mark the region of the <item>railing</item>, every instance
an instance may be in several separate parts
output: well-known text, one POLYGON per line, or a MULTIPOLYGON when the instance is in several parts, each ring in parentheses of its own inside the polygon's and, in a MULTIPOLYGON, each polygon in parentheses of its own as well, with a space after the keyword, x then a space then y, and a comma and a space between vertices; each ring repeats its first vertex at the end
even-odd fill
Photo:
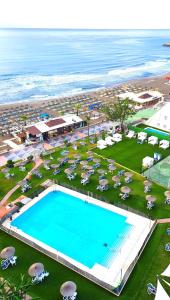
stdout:
POLYGON ((70 184, 63 182, 58 181, 60 180, 55 180, 55 183, 62 186, 78 192, 102 201, 108 203, 109 203, 123 209, 133 213, 139 215, 148 219, 152 218, 151 217, 144 213, 136 210, 120 202, 116 202, 110 203, 107 198, 104 194, 102 195, 96 194, 92 192, 88 191, 85 190, 74 186, 70 184))

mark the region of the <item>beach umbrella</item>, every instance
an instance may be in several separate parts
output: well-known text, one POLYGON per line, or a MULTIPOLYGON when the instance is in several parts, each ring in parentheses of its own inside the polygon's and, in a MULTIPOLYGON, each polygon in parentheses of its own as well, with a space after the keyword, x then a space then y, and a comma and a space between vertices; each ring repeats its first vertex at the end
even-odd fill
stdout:
POLYGON ((15 253, 15 248, 11 246, 5 248, 1 251, 0 256, 3 260, 4 259, 10 259, 15 253))
POLYGON ((120 177, 117 175, 116 175, 112 177, 112 180, 115 182, 120 182, 120 177))
POLYGON ((125 177, 131 178, 133 175, 134 174, 130 172, 126 172, 124 173, 125 177))
POLYGON ((52 161, 49 159, 45 160, 44 159, 44 164, 48 164, 52 161))
POLYGON ((114 164, 115 162, 115 160, 111 159, 107 159, 107 160, 110 164, 114 164))
POLYGON ((94 167, 90 165, 86 165, 86 169, 88 170, 92 170, 93 168, 94 167))
POLYGON ((165 79, 169 81, 170 81, 170 76, 166 76, 165 79))
POLYGON ((106 179, 101 179, 100 181, 99 179, 99 184, 102 185, 107 185, 108 184, 108 180, 106 179))
POLYGON ((112 171, 116 170, 116 167, 113 165, 109 165, 108 168, 111 172, 112 171))
POLYGON ((96 163, 98 163, 102 160, 100 159, 96 158, 92 160, 96 163))
POLYGON ((81 178, 85 178, 89 177, 89 174, 85 173, 81 173, 81 178))
POLYGON ((88 151, 87 154, 89 156, 93 156, 93 152, 92 151, 88 151))
POLYGON ((50 168, 56 169, 60 167, 60 165, 58 164, 53 164, 49 166, 52 167, 50 168))
POLYGON ((72 155, 75 157, 73 158, 80 159, 81 157, 81 155, 77 154, 72 155))
POLYGON ((167 198, 170 198, 170 191, 165 191, 164 194, 167 198))
POLYGON ((75 160, 68 160, 69 165, 70 164, 74 164, 75 162, 75 160))
POLYGON ((145 186, 149 186, 149 187, 153 184, 148 180, 146 180, 143 182, 145 186))
POLYGON ((122 193, 127 193, 128 195, 131 191, 131 189, 127 186, 122 186, 124 187, 120 187, 122 188, 120 189, 122 193))
POLYGON ((41 263, 35 263, 31 265, 28 270, 28 274, 32 277, 39 276, 44 270, 44 265, 41 263))
POLYGON ((89 164, 87 163, 89 162, 84 160, 80 162, 81 166, 82 164, 83 166, 89 164))
POLYGON ((146 198, 147 201, 150 202, 154 202, 156 199, 157 198, 151 195, 147 195, 146 198))
POLYGON ((66 282, 61 285, 60 292, 63 297, 73 297, 76 291, 77 287, 75 283, 71 281, 68 281, 66 282))
POLYGON ((103 169, 99 169, 96 171, 100 174, 105 174, 107 172, 103 169))
POLYGON ((68 168, 64 170, 64 173, 69 174, 70 174, 74 171, 68 168))
POLYGON ((65 159, 63 158, 59 158, 57 159, 60 163, 64 162, 65 159))

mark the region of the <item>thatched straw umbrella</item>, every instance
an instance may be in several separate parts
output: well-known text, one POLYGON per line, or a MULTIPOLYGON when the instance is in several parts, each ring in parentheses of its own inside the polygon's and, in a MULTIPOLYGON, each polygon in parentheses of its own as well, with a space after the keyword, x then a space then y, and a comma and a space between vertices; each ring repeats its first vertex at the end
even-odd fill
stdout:
POLYGON ((88 162, 84 160, 80 162, 81 166, 82 164, 83 166, 88 164, 88 162))
POLYGON ((86 169, 88 170, 92 170, 93 168, 93 166, 91 165, 86 165, 86 169))
POLYGON ((96 158, 92 160, 94 161, 92 162, 99 163, 101 162, 101 159, 96 158))
POLYGON ((63 158, 58 158, 57 160, 61 163, 63 163, 65 159, 63 158))
POLYGON ((120 187, 122 188, 120 189, 122 193, 128 194, 132 191, 131 190, 128 186, 122 186, 124 187, 120 187))
POLYGON ((130 172, 126 172, 124 173, 125 177, 129 178, 133 177, 133 173, 130 172))
POLYGON ((3 260, 4 259, 10 259, 15 253, 15 248, 11 246, 5 248, 1 251, 0 256, 3 260))
POLYGON ((103 169, 99 169, 96 171, 100 174, 105 174, 106 172, 107 171, 103 169))
POLYGON ((111 159, 106 160, 111 164, 114 164, 115 162, 115 160, 111 159))
POLYGON ((60 165, 58 164, 53 164, 49 166, 52 167, 50 168, 56 169, 60 167, 60 165))
POLYGON ((109 171, 113 171, 117 169, 116 168, 114 165, 109 165, 108 167, 109 171))
POLYGON ((28 274, 32 277, 39 276, 44 270, 44 265, 41 263, 35 263, 31 265, 28 270, 28 274))
POLYGON ((120 177, 117 175, 116 175, 112 177, 112 180, 115 182, 120 182, 120 177))
POLYGON ((151 187, 152 184, 153 183, 148 180, 146 180, 142 183, 144 183, 144 187, 145 186, 151 187))
POLYGON ((63 297, 73 297, 76 291, 77 287, 75 283, 71 281, 67 281, 69 282, 66 282, 61 285, 60 292, 63 297))
POLYGON ((106 179, 101 179, 100 181, 99 179, 99 184, 103 186, 108 184, 108 180, 106 179))
POLYGON ((64 170, 64 173, 68 174, 72 174, 73 172, 73 170, 68 168, 64 170))
POLYGON ((80 159, 81 157, 81 155, 77 154, 75 154, 73 155, 75 159, 80 159))
POLYGON ((169 200, 170 197, 170 191, 165 191, 164 194, 169 200))
POLYGON ((150 202, 155 202, 156 201, 156 197, 155 197, 151 195, 147 195, 146 198, 147 201, 150 202))
POLYGON ((81 178, 88 178, 89 176, 89 174, 87 173, 81 173, 81 178))
POLYGON ((69 164, 74 164, 75 162, 75 160, 71 159, 69 160, 68 161, 69 164))

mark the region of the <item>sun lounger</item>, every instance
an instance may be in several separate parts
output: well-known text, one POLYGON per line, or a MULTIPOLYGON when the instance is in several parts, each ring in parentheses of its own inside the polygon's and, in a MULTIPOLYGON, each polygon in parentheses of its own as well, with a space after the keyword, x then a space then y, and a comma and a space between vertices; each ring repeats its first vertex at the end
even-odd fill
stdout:
POLYGON ((18 256, 12 256, 9 260, 11 265, 14 266, 12 265, 16 265, 17 257, 18 256))
POLYGON ((120 193, 119 196, 120 196, 122 200, 127 200, 125 199, 129 198, 129 194, 127 193, 120 193))
POLYGON ((147 209, 151 210, 154 206, 154 203, 149 201, 147 203, 147 209))
POLYGON ((45 277, 49 276, 49 273, 45 271, 42 272, 42 273, 36 276, 32 279, 32 283, 35 284, 37 284, 43 281, 45 277))
POLYGON ((135 132, 133 130, 129 130, 128 134, 126 136, 127 138, 131 138, 130 139, 135 137, 135 132))
POLYGON ((62 172, 61 171, 60 169, 56 169, 55 171, 54 169, 53 175, 56 175, 62 172))
POLYGON ((167 243, 165 246, 165 250, 169 252, 170 250, 170 243, 167 243))
POLYGON ((115 188, 119 188, 117 187, 121 186, 121 182, 116 182, 113 187, 115 188))
POLYGON ((3 270, 7 269, 10 264, 10 263, 9 259, 4 259, 6 260, 2 260, 1 263, 1 269, 3 270))
POLYGON ((147 291, 150 296, 151 294, 156 295, 156 288, 152 283, 148 283, 147 286, 147 291))
POLYGON ((129 177, 125 177, 125 182, 127 183, 131 183, 132 182, 132 178, 129 177))
POLYGON ((85 185, 89 183, 89 179, 88 178, 84 178, 81 180, 81 184, 85 185))
POLYGON ((149 186, 144 186, 144 193, 147 193, 151 191, 151 187, 149 186))

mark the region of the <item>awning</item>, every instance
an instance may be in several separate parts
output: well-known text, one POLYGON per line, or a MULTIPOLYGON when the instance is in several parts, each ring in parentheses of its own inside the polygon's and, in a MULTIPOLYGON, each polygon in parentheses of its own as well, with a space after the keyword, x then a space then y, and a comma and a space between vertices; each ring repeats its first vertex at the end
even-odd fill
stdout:
POLYGON ((167 268, 165 270, 161 275, 163 276, 170 277, 170 263, 167 268))
POLYGON ((170 298, 162 286, 159 280, 158 281, 157 286, 156 297, 155 295, 155 300, 170 300, 170 298))

